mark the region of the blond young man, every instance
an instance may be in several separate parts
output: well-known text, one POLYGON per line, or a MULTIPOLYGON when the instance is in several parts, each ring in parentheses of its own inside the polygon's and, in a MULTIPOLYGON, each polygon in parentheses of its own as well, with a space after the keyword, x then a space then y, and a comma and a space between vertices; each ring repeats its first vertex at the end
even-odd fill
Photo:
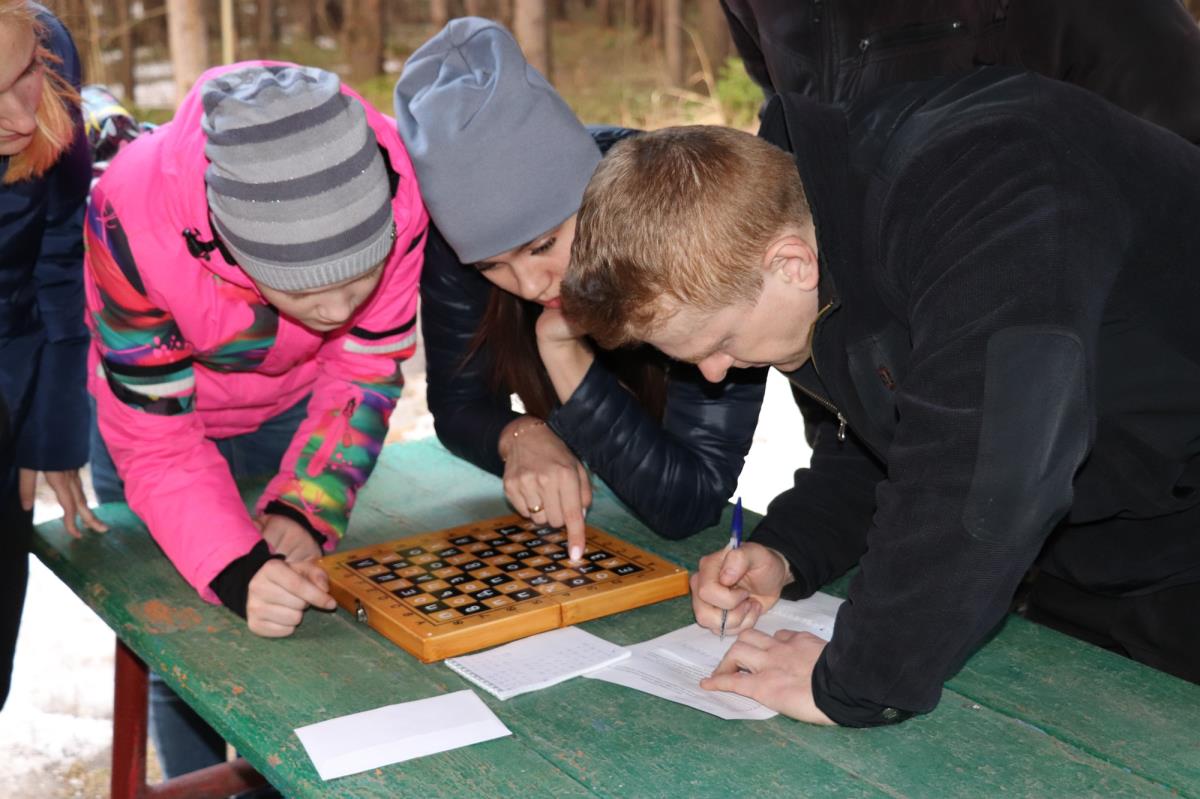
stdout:
POLYGON ((738 691, 799 720, 857 726, 889 724, 935 708, 943 684, 1004 619, 1022 577, 1035 565, 1040 572, 1029 600, 1032 617, 1193 681, 1200 681, 1200 648, 1193 613, 1200 600, 1200 298, 1199 149, 1072 86, 1005 70, 982 70, 969 75, 904 86, 842 111, 786 94, 772 101, 760 137, 712 127, 668 129, 621 142, 601 163, 585 195, 562 297, 567 315, 606 347, 644 340, 718 381, 729 369, 767 364, 779 367, 820 412, 808 415, 813 464, 796 473, 795 487, 776 498, 747 546, 703 558, 692 585, 697 622, 715 630, 723 609, 739 638, 704 688, 738 691), (806 596, 858 563, 829 645, 806 633, 761 634, 752 625, 780 596, 806 596))

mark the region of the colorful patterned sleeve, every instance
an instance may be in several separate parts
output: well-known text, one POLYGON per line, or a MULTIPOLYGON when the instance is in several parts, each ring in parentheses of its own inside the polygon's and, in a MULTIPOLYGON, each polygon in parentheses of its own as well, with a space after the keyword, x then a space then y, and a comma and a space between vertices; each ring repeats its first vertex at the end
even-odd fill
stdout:
POLYGON ((327 342, 319 353, 320 375, 308 406, 308 418, 301 425, 281 465, 280 475, 269 485, 258 505, 260 511, 276 499, 305 515, 314 529, 326 537, 326 547, 331 549, 344 534, 357 492, 372 472, 385 439, 390 418, 404 383, 400 364, 415 352, 417 288, 424 236, 423 230, 399 262, 391 264, 376 294, 350 331, 327 342))
MULTIPOLYGON (((228 465, 206 433, 200 414, 194 412, 195 378, 192 347, 183 338, 171 314, 151 299, 155 294, 143 279, 161 265, 148 259, 181 257, 177 252, 163 251, 153 242, 136 251, 141 266, 105 193, 105 181, 117 176, 111 169, 94 189, 85 225, 86 257, 87 320, 93 339, 89 384, 97 406, 97 423, 124 484, 125 499, 181 574, 209 602, 219 601, 210 583, 230 563, 247 553, 262 539, 239 494, 228 465)), ((129 216, 136 219, 140 208, 129 210, 129 216)))
POLYGON ((154 306, 147 296, 122 228, 119 224, 110 224, 114 218, 111 207, 100 198, 88 208, 85 233, 89 256, 88 262, 95 288, 99 294, 100 308, 92 310, 91 317, 100 351, 103 376, 115 396, 125 404, 148 413, 167 416, 190 412, 193 406, 195 385, 192 348, 180 334, 170 313, 154 306))

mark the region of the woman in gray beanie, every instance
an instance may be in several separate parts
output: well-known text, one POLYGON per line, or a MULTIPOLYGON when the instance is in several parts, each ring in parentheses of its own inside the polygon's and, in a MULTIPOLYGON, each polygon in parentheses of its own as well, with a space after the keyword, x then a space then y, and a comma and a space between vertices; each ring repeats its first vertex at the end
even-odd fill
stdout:
POLYGON ((608 146, 632 131, 585 128, 551 86, 525 60, 513 37, 495 21, 462 17, 453 21, 409 57, 395 90, 396 123, 412 158, 432 223, 421 287, 422 321, 428 367, 428 399, 440 440, 453 452, 503 477, 505 493, 516 510, 540 524, 566 525, 572 550, 583 547, 584 514, 592 499, 587 468, 596 472, 656 533, 679 539, 714 523, 734 488, 753 434, 764 389, 765 370, 751 370, 717 387, 708 386, 691 365, 670 364, 650 348, 618 352, 597 351, 573 332, 558 306, 558 286, 569 260, 576 213, 589 177, 608 146), (509 399, 516 392, 526 413, 514 412, 509 399))

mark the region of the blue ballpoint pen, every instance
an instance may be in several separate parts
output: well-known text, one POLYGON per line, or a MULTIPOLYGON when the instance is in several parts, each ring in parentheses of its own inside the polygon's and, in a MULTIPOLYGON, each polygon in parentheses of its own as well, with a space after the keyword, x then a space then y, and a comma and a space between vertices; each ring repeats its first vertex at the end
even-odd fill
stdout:
MULTIPOLYGON (((736 502, 732 515, 731 522, 731 533, 728 547, 731 550, 739 548, 741 543, 742 529, 743 524, 742 519, 742 504, 739 496, 736 502)), ((721 616, 720 639, 724 640, 728 610, 723 608, 721 616)))

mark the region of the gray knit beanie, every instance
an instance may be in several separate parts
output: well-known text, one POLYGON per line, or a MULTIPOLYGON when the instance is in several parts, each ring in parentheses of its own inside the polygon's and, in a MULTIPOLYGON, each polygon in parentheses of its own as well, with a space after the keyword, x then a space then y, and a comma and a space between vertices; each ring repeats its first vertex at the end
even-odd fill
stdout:
POLYGON ((289 66, 252 66, 215 77, 202 85, 203 129, 207 137, 205 152, 211 163, 205 174, 208 202, 216 231, 244 271, 268 287, 283 291, 310 291, 358 277, 380 263, 389 253, 395 233, 388 178, 377 141, 360 102, 342 93, 338 76, 317 68, 289 66))
POLYGON ((417 173, 423 198, 435 224, 463 263, 473 263, 517 247, 556 227, 579 209, 585 187, 601 156, 598 146, 556 91, 525 59, 513 36, 497 22, 466 16, 454 20, 410 56, 396 85, 394 102, 398 129, 417 173))

